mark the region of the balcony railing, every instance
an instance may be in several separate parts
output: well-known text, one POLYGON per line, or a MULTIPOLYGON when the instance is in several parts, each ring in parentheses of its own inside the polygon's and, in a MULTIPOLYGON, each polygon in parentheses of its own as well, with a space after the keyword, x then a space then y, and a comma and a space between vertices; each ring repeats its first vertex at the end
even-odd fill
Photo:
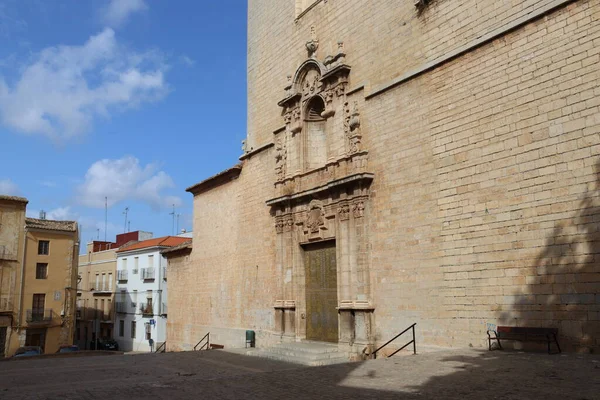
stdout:
POLYGON ((52 321, 52 315, 53 317, 52 309, 27 309, 26 321, 29 323, 44 323, 52 321))
POLYGON ((117 313, 126 313, 127 311, 126 303, 124 302, 116 302, 115 305, 115 309, 117 313))
POLYGON ((10 303, 9 298, 0 298, 0 312, 12 311, 13 309, 11 302, 10 303))
POLYGON ((126 270, 121 270, 117 271, 117 280, 121 282, 129 281, 128 280, 128 271, 126 270))
POLYGON ((166 267, 162 267, 162 272, 163 280, 167 280, 167 269, 166 267))
POLYGON ((142 315, 146 315, 150 316, 154 315, 152 303, 141 303, 140 306, 140 311, 142 315))
POLYGON ((150 268, 145 268, 141 269, 141 278, 144 280, 154 280, 155 278, 155 268, 153 267, 148 267, 150 268))

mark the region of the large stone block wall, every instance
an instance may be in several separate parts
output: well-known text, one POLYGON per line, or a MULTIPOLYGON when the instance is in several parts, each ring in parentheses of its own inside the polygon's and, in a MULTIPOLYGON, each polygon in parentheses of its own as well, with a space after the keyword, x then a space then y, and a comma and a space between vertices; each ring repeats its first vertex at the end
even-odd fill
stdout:
POLYGON ((599 67, 600 5, 583 1, 559 10, 447 64, 368 101, 365 118, 371 125, 365 139, 376 178, 372 188, 372 279, 375 289, 377 339, 383 340, 401 327, 416 321, 427 343, 483 346, 489 325, 550 326, 559 328, 562 341, 587 347, 600 345, 600 233, 600 110, 599 67))
MULTIPOLYGON (((364 148, 369 152, 368 171, 375 173, 369 201, 366 205, 369 267, 372 289, 374 341, 381 343, 412 323, 417 321, 419 341, 437 345, 484 346, 488 328, 501 324, 559 327, 562 343, 587 348, 600 346, 600 199, 600 120, 598 79, 600 75, 600 5, 593 1, 574 1, 521 26, 516 24, 528 15, 561 1, 523 1, 519 2, 434 0, 419 14, 411 1, 322 1, 295 22, 295 1, 249 1, 248 97, 248 147, 254 149, 273 141, 273 134, 284 122, 277 102, 283 98, 286 79, 308 57, 304 46, 313 25, 320 44, 317 56, 320 60, 335 50, 338 41, 344 41, 347 63, 353 67, 350 76, 351 101, 359 100, 364 148), (385 83, 451 53, 503 26, 513 30, 381 93, 376 92, 385 83)), ((169 274, 169 293, 169 339, 184 349, 211 329, 234 346, 245 329, 254 329, 266 335, 273 330, 278 275, 274 252, 276 233, 266 200, 274 197, 274 153, 271 148, 246 158, 240 178, 194 197, 194 248, 189 262, 169 274)))

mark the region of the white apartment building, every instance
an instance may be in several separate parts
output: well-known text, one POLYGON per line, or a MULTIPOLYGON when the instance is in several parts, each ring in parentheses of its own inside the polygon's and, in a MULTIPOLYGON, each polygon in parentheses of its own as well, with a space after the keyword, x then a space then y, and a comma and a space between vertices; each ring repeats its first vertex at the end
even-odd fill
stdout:
POLYGON ((119 349, 125 351, 149 351, 154 350, 166 341, 167 307, 167 260, 159 251, 185 243, 190 240, 187 234, 180 236, 168 236, 142 241, 120 248, 117 252, 117 263, 115 301, 115 324, 114 337, 119 344, 119 349), (152 350, 150 344, 151 340, 153 344, 152 350))

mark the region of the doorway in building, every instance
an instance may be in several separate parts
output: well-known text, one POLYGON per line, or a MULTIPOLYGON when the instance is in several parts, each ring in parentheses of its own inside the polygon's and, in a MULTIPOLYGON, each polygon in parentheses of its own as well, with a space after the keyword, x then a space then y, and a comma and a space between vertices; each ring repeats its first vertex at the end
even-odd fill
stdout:
POLYGON ((44 352, 45 348, 46 329, 27 329, 26 333, 26 337, 25 346, 37 346, 41 347, 44 352))
POLYGON ((2 358, 6 356, 5 351, 6 351, 5 347, 7 335, 7 327, 0 327, 0 358, 2 358))
POLYGON ((337 282, 336 249, 334 240, 304 246, 304 256, 306 283, 306 331, 307 339, 311 340, 333 342, 338 342, 337 282))

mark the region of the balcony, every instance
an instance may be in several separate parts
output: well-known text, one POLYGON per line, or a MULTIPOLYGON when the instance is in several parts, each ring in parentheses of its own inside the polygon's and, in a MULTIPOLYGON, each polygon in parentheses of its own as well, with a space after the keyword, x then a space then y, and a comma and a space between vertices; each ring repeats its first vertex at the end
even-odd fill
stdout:
POLYGON ((117 313, 127 313, 127 309, 126 304, 125 302, 116 302, 115 305, 115 309, 117 313))
POLYGON ((128 280, 128 271, 126 270, 121 270, 117 271, 117 280, 120 282, 127 282, 128 280))
POLYGON ((167 269, 166 267, 162 267, 162 272, 163 280, 167 281, 167 269))
POLYGON ((154 280, 155 278, 155 268, 153 267, 149 267, 151 268, 145 268, 141 269, 141 278, 144 280, 154 280))
POLYGON ((52 321, 53 315, 52 309, 28 309, 26 316, 26 322, 34 324, 40 324, 49 323, 52 321))
POLYGON ((140 306, 140 311, 143 316, 152 316, 154 315, 152 303, 141 303, 140 306))

